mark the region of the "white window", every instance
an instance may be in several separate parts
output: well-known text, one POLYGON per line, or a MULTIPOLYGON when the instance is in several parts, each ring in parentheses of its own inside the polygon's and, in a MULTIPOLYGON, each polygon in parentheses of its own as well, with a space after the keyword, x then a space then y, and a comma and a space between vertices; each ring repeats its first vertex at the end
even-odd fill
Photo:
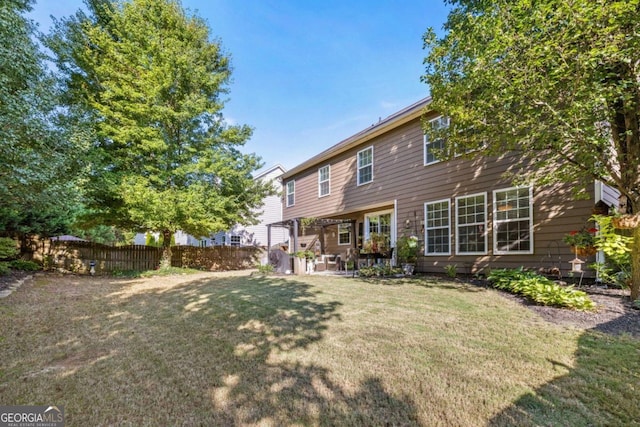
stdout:
POLYGON ((486 221, 487 217, 486 200, 486 193, 472 195, 456 198, 456 252, 459 254, 487 254, 487 226, 486 221))
POLYGON ((365 215, 364 236, 365 242, 372 240, 373 235, 377 235, 377 238, 383 240, 385 245, 384 252, 392 246, 395 241, 395 236, 393 222, 393 211, 389 210, 390 211, 383 211, 370 213, 365 215))
POLYGON ((287 207, 292 206, 295 204, 295 180, 293 180, 286 183, 286 205, 287 207))
MULTIPOLYGON (((424 138, 424 164, 427 165, 439 162, 445 148, 445 139, 439 139, 432 141, 429 140, 429 136, 425 133, 424 138)), ((430 121, 429 124, 433 130, 438 130, 446 128, 449 126, 449 118, 441 116, 430 121)))
POLYGON ((330 194, 330 167, 331 166, 327 165, 318 169, 318 191, 319 197, 326 196, 330 194))
POLYGON ((351 228, 350 224, 338 224, 338 244, 341 245, 350 245, 351 243, 351 228))
POLYGON ((360 185, 371 182, 373 179, 373 147, 370 147, 357 153, 357 184, 360 185))
POLYGON ((237 235, 231 235, 230 238, 230 245, 233 246, 240 246, 241 244, 241 236, 237 235))
POLYGON ((494 218, 494 251, 496 254, 533 253, 533 248, 532 187, 521 187, 498 190, 493 192, 494 218))
POLYGON ((448 255, 451 253, 450 246, 451 236, 450 223, 450 200, 441 200, 436 202, 425 203, 425 255, 448 255))

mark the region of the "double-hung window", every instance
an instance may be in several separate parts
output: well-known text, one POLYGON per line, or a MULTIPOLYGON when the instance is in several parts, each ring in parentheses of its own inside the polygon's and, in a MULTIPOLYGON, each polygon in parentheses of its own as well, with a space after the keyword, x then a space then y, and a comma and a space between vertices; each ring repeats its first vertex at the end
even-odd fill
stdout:
POLYGON ((330 165, 325 166, 318 169, 318 196, 321 197, 326 196, 330 194, 330 165))
POLYGON ((533 222, 532 187, 515 187, 493 191, 494 217, 494 252, 498 254, 533 253, 533 222))
POLYGON ((362 150, 357 153, 357 184, 360 185, 368 183, 373 181, 373 147, 369 147, 363 150, 362 150))
POLYGON ((433 202, 425 203, 425 255, 448 255, 451 253, 450 246, 451 236, 450 223, 450 201, 448 199, 433 202))
POLYGON ((341 245, 350 245, 351 243, 351 231, 350 233, 351 228, 350 224, 338 224, 338 244, 341 245))
MULTIPOLYGON (((428 165, 439 162, 445 148, 445 140, 441 138, 434 140, 430 140, 429 135, 425 133, 424 138, 424 164, 428 165)), ((430 121, 429 124, 433 130, 440 130, 449 127, 449 118, 441 116, 430 121)))
POLYGON ((459 254, 487 254, 487 226, 486 221, 487 217, 486 198, 486 193, 482 193, 456 198, 456 252, 459 254))
POLYGON ((291 180, 293 181, 288 181, 286 185, 286 205, 287 207, 292 206, 295 204, 295 180, 291 180))

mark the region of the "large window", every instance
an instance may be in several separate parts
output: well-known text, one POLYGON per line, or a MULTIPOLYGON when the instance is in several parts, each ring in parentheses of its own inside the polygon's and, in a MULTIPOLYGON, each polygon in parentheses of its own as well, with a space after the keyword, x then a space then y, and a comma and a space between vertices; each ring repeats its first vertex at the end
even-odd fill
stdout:
POLYGON ((330 194, 330 166, 326 165, 318 170, 318 193, 319 197, 325 196, 330 194))
MULTIPOLYGON (((427 165, 439 162, 445 148, 445 139, 430 140, 427 134, 424 135, 424 164, 427 165)), ((430 125, 433 130, 437 130, 447 128, 449 125, 449 118, 441 116, 430 121, 430 125)))
POLYGON ((295 204, 295 181, 293 180, 286 183, 286 205, 287 207, 292 206, 295 204))
POLYGON ((349 224, 338 224, 338 244, 341 245, 350 245, 351 243, 351 225, 349 224))
POLYGON ((451 232, 450 227, 450 204, 449 200, 434 201, 436 202, 425 203, 425 251, 426 255, 446 255, 450 254, 450 236, 451 232))
POLYGON ((384 212, 378 212, 365 215, 365 241, 370 239, 372 234, 375 233, 383 237, 387 245, 392 244, 392 211, 386 211, 384 212))
POLYGON ((371 182, 373 179, 373 147, 370 147, 357 153, 357 184, 360 185, 371 182))
POLYGON ((459 254, 484 254, 487 252, 486 213, 486 193, 472 195, 456 198, 456 252, 459 254))
POLYGON ((532 206, 532 190, 529 186, 524 188, 511 188, 493 191, 494 211, 494 253, 499 254, 528 253, 533 253, 533 229, 532 206))

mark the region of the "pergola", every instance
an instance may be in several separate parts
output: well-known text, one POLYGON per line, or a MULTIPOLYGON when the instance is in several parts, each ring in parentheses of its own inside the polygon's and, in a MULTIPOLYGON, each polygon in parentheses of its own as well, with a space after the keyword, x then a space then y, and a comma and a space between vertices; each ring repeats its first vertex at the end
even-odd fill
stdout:
POLYGON ((320 234, 321 252, 324 252, 324 231, 326 227, 342 224, 350 224, 353 230, 355 225, 355 220, 351 219, 318 218, 306 218, 301 217, 272 223, 267 225, 268 236, 267 237, 268 256, 270 255, 271 247, 271 228, 274 227, 285 228, 289 230, 289 234, 293 241, 291 247, 295 251, 298 246, 298 230, 300 225, 303 224, 307 227, 320 227, 320 234))

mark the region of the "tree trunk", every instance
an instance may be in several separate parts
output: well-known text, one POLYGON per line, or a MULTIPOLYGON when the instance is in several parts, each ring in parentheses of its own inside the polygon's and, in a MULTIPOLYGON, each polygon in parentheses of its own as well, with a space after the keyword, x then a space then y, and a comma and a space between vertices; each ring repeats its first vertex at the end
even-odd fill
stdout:
POLYGON ((162 250, 163 248, 160 264, 160 268, 167 268, 171 266, 171 260, 172 256, 171 245, 172 232, 169 230, 163 230, 162 234, 163 238, 162 245, 162 250))
POLYGON ((639 298, 640 294, 640 227, 635 227, 633 230, 633 242, 631 252, 631 270, 632 274, 630 290, 630 295, 632 302, 639 298))

